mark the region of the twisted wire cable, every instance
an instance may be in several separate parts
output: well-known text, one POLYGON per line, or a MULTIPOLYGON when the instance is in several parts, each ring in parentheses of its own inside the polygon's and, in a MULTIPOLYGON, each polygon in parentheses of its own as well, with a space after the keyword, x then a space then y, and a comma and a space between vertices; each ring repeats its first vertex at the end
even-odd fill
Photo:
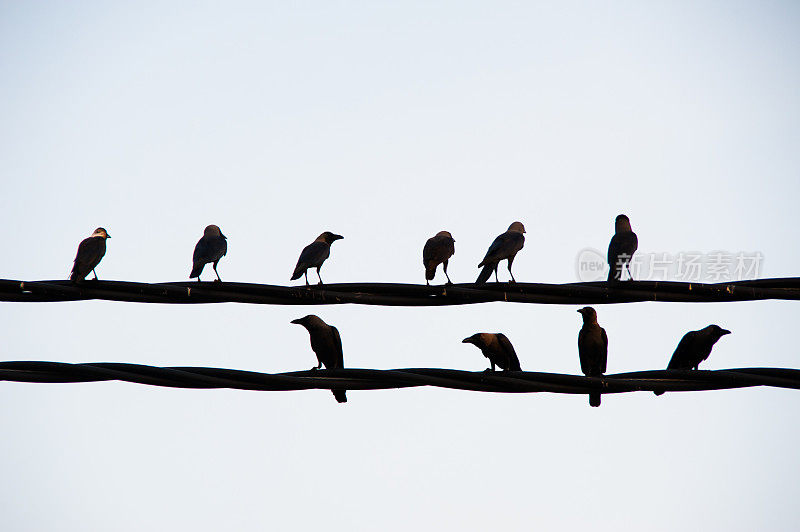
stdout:
POLYGON ((701 391, 764 386, 800 390, 800 370, 780 368, 739 368, 720 370, 655 370, 621 373, 598 377, 526 371, 478 372, 439 368, 365 369, 310 370, 273 374, 213 367, 162 367, 125 363, 72 363, 37 361, 0 361, 0 380, 33 383, 63 383, 119 381, 166 387, 202 389, 229 389, 271 391, 344 388, 350 390, 372 390, 428 386, 461 390, 503 393, 533 393, 540 392, 574 394, 600 392, 604 394, 640 391, 701 391))
POLYGON ((37 281, 0 280, 0 301, 31 302, 77 301, 94 299, 120 301, 175 304, 191 304, 232 302, 258 304, 295 305, 356 304, 393 306, 439 306, 499 302, 584 305, 652 301, 683 302, 720 302, 766 300, 800 300, 800 278, 776 278, 708 284, 663 281, 593 282, 557 284, 535 283, 512 283, 458 284, 433 286, 391 283, 351 283, 296 287, 234 282, 192 282, 142 283, 122 281, 88 281, 78 284, 63 280, 37 281))

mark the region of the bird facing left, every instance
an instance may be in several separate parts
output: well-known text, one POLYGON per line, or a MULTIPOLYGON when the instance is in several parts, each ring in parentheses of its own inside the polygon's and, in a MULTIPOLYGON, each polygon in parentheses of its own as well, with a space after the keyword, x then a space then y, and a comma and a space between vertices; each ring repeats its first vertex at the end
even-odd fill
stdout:
MULTIPOLYGON (((324 365, 326 369, 336 369, 343 368, 343 352, 341 338, 337 328, 326 323, 316 315, 309 315, 291 321, 292 324, 302 325, 309 332, 311 346, 318 360, 318 365, 311 369, 318 370, 324 365)), ((335 388, 331 390, 334 396, 339 403, 347 402, 346 390, 335 388)))

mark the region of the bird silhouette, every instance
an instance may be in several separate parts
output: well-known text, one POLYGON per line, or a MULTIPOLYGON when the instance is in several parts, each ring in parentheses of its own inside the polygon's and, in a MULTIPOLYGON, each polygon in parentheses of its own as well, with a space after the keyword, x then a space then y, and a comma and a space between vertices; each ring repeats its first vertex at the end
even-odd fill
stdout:
POLYGON ((516 221, 511 224, 506 232, 498 236, 492 243, 483 259, 478 266, 483 268, 476 281, 477 284, 485 283, 494 271, 496 280, 499 282, 497 275, 498 264, 501 260, 508 259, 508 269, 512 282, 516 282, 511 269, 514 258, 524 245, 525 237, 524 238, 525 229, 521 222, 516 221))
MULTIPOLYGON (((311 369, 320 369, 323 365, 328 369, 338 369, 344 367, 341 337, 336 327, 329 325, 316 315, 308 315, 294 320, 290 323, 300 325, 306 328, 310 336, 311 347, 318 359, 318 365, 311 369)), ((347 402, 346 391, 342 389, 331 389, 332 393, 339 403, 347 402)))
POLYGON ((308 268, 316 268, 319 280, 319 285, 323 284, 320 274, 320 269, 325 261, 330 255, 331 244, 335 241, 345 237, 335 234, 329 231, 325 231, 313 242, 304 248, 301 253, 296 266, 291 277, 291 280, 299 279, 301 275, 305 275, 305 279, 306 285, 309 285, 307 274, 308 268))
POLYGON ((227 239, 221 232, 220 228, 215 225, 208 225, 205 229, 203 235, 197 243, 193 253, 193 266, 190 275, 190 279, 196 277, 200 282, 200 276, 204 268, 207 263, 213 263, 213 267, 214 271, 217 276, 217 281, 222 282, 217 270, 217 265, 221 257, 225 256, 227 252, 227 239))
POLYGON ((619 214, 615 220, 615 232, 609 244, 607 259, 610 268, 608 278, 608 282, 622 280, 622 272, 626 267, 628 271, 629 279, 633 280, 630 268, 630 262, 634 254, 638 247, 638 237, 632 230, 629 218, 623 214, 619 214))
MULTIPOLYGON (((597 313, 593 307, 584 307, 576 311, 582 315, 583 324, 578 336, 578 346, 581 369, 584 375, 594 377, 602 376, 606 372, 608 340, 606 332, 597 322, 597 313)), ((589 404, 595 408, 601 405, 601 393, 591 392, 589 398, 589 404)))
POLYGON ((512 344, 504 334, 500 333, 477 333, 461 341, 464 343, 469 343, 474 345, 480 349, 482 353, 490 361, 491 367, 485 371, 495 371, 495 365, 504 370, 520 371, 521 369, 519 360, 512 344))
POLYGON ((442 264, 444 272, 448 282, 451 283, 447 270, 449 260, 454 254, 455 250, 454 245, 455 241, 448 231, 441 231, 434 236, 428 239, 423 249, 423 264, 425 268, 425 272, 426 284, 431 284, 428 282, 434 279, 436 270, 439 264, 442 264))
POLYGON ((97 227, 91 236, 81 241, 78 248, 70 276, 70 280, 74 283, 79 283, 83 281, 90 272, 94 272, 94 280, 97 280, 97 275, 95 269, 106 253, 106 240, 111 237, 103 227, 97 227))

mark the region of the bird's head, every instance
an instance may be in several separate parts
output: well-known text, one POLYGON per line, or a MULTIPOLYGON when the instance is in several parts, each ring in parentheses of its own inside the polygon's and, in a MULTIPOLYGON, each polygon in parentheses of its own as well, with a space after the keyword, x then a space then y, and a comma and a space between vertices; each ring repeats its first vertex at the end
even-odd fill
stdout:
POLYGON ((454 241, 452 242, 456 242, 455 241, 449 231, 440 231, 434 236, 439 237, 446 237, 454 241))
POLYGON ((204 231, 204 237, 220 237, 226 239, 225 235, 222 234, 220 228, 216 225, 211 224, 207 226, 204 231))
POLYGON ((583 318, 584 323, 592 323, 597 321, 597 314, 595 309, 587 306, 577 310, 577 312, 581 314, 583 318))
POLYGON ((615 232, 631 232, 632 230, 630 221, 628 217, 624 214, 619 214, 615 220, 615 232))
POLYGON ((291 321, 290 323, 295 324, 301 325, 308 329, 318 326, 321 324, 324 325, 324 321, 316 315, 306 315, 306 316, 291 321))
POLYGON ((462 343, 472 344, 479 347, 483 344, 483 333, 476 333, 471 336, 466 338, 462 340, 462 343))
POLYGON ((730 330, 724 329, 719 326, 714 324, 715 325, 710 325, 706 328, 713 337, 717 340, 723 336, 728 334, 732 334, 730 330))
POLYGON ((513 231, 517 232, 524 233, 526 232, 524 226, 521 222, 517 221, 515 221, 509 226, 508 231, 513 231))
POLYGON ((98 236, 102 237, 106 239, 111 238, 109 234, 107 233, 106 229, 102 227, 97 227, 99 228, 96 228, 91 236, 98 236))
POLYGON ((329 231, 325 231, 315 240, 325 242, 330 245, 335 241, 344 238, 343 236, 333 233, 329 231))

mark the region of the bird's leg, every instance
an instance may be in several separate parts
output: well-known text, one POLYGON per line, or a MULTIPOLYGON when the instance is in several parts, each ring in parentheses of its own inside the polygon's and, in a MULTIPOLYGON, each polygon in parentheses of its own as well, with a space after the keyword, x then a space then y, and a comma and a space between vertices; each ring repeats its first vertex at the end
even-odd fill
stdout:
POLYGON ((499 283, 498 273, 497 269, 498 271, 497 264, 494 269, 495 276, 497 284, 498 283, 499 283))
POLYGON ((309 286, 308 278, 307 277, 307 269, 304 273, 305 277, 305 282, 306 286, 309 286))
POLYGON ((317 284, 322 285, 323 283, 323 282, 320 275, 320 267, 317 267, 316 270, 318 275, 319 281, 319 283, 317 284))
POLYGON ((426 285, 429 286, 430 286, 430 284, 428 280, 427 279, 426 277, 426 285))
POLYGON ((516 282, 511 269, 513 261, 513 257, 508 259, 508 270, 511 277, 511 281, 510 282, 516 283, 516 282))
POLYGON ((453 284, 449 277, 448 273, 447 272, 448 261, 444 261, 443 264, 443 270, 446 276, 448 285, 449 284, 453 284))
MULTIPOLYGON (((630 264, 629 262, 625 264, 625 268, 627 269, 629 277, 628 281, 633 281, 632 273, 631 272, 630 268, 630 264)), ((620 273, 620 280, 621 278, 621 271, 620 273)))
POLYGON ((217 271, 217 267, 218 261, 217 261, 213 263, 213 268, 217 277, 217 282, 221 282, 221 279, 217 271))
POLYGON ((94 279, 93 280, 97 281, 98 279, 95 269, 92 270, 92 271, 94 275, 94 279))
POLYGON ((320 370, 322 367, 322 363, 323 362, 319 361, 318 365, 312 368, 312 371, 320 370))

